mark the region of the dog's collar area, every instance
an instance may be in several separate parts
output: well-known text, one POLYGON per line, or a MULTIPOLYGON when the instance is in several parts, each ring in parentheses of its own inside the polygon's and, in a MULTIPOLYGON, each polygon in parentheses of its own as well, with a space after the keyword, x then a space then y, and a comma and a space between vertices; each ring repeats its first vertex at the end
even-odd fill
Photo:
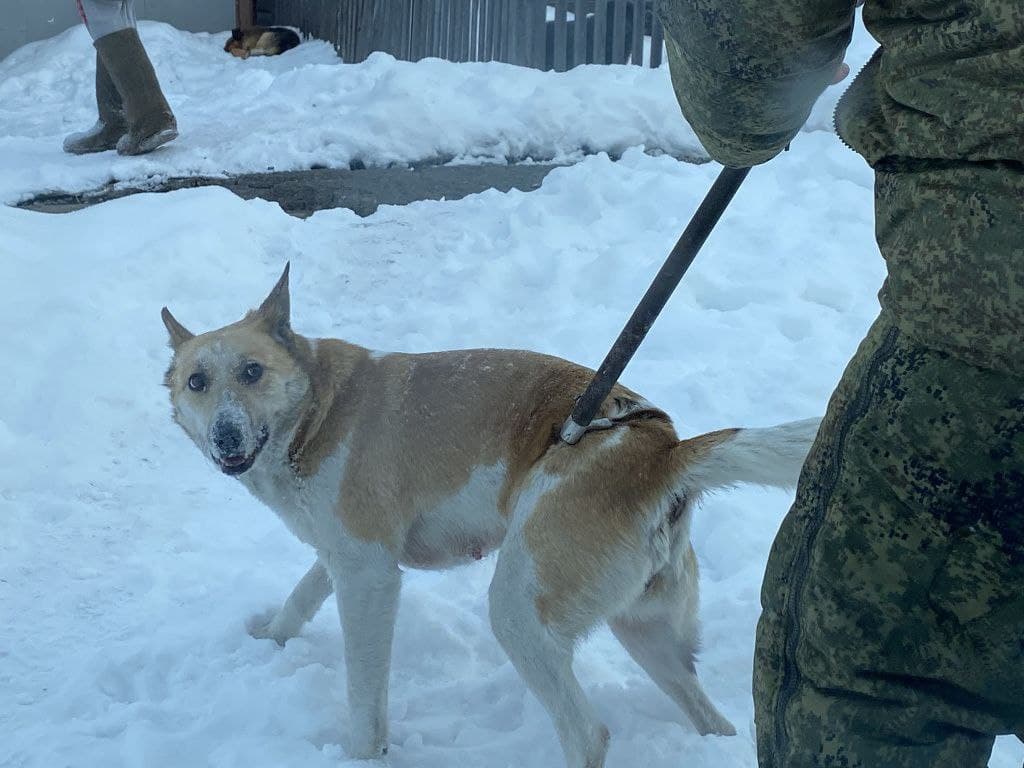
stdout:
POLYGON ((570 445, 574 445, 588 432, 608 429, 615 426, 616 422, 609 418, 601 418, 592 420, 588 425, 580 425, 570 416, 566 421, 561 430, 560 436, 563 441, 570 445))
POLYGON ((665 414, 645 401, 641 402, 616 398, 614 408, 610 416, 606 417, 596 418, 587 425, 580 425, 569 415, 560 432, 561 440, 570 445, 575 445, 588 432, 606 430, 635 421, 654 418, 664 418, 665 414))
POLYGON ((569 445, 575 445, 587 432, 605 430, 618 426, 631 421, 655 418, 667 418, 663 411, 655 407, 645 400, 621 396, 614 396, 607 404, 606 416, 593 419, 588 425, 582 425, 575 421, 572 414, 565 421, 559 434, 561 439, 569 445))

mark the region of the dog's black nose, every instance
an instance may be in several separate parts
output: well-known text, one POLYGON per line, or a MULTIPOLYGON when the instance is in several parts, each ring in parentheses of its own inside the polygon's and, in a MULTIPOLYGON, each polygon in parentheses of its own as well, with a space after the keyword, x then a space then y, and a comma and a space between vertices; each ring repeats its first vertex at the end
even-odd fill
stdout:
POLYGON ((243 436, 241 430, 236 426, 229 422, 216 422, 213 433, 213 442, 219 453, 223 457, 229 457, 237 455, 241 452, 243 441, 243 436))

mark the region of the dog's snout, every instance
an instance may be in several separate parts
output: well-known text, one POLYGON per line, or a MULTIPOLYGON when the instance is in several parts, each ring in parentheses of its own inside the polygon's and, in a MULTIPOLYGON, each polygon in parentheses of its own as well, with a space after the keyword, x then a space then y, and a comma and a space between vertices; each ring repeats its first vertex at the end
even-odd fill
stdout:
POLYGON ((216 462, 223 472, 230 475, 240 475, 250 469, 268 437, 268 432, 265 427, 255 434, 249 423, 237 409, 226 408, 224 414, 219 414, 212 423, 208 437, 212 459, 216 462))
POLYGON ((218 421, 215 425, 212 436, 214 445, 221 456, 233 456, 242 452, 243 442, 244 440, 242 431, 234 423, 223 421, 218 421))

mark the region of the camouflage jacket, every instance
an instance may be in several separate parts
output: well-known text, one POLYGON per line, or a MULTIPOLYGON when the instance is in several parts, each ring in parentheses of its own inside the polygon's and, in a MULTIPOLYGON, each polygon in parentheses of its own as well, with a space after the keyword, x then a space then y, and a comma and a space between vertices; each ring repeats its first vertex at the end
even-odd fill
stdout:
MULTIPOLYGON (((984 366, 1024 375, 1024 0, 866 0, 863 22, 881 46, 840 100, 835 119, 838 135, 876 169, 876 235, 890 273, 880 299, 905 331, 923 343, 984 366)), ((749 166, 769 160, 791 142, 841 62, 853 29, 855 0, 662 0, 660 10, 666 33, 673 84, 683 112, 712 157, 725 165, 749 166)))

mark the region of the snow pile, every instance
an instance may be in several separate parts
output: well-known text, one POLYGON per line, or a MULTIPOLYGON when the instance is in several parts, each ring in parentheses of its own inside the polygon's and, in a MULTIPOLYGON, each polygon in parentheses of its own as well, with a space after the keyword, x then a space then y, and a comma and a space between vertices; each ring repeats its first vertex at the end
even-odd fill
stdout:
MULTIPOLYGON (((161 377, 170 355, 158 313, 164 303, 197 332, 234 320, 264 296, 289 258, 292 263, 294 326, 306 335, 339 335, 375 348, 419 350, 472 346, 528 347, 596 364, 716 172, 633 150, 617 164, 600 155, 552 173, 537 193, 486 193, 458 201, 385 208, 367 219, 335 210, 297 221, 265 201, 244 202, 218 188, 135 196, 60 217, 0 207, 0 257, 9 289, 0 307, 0 365, 7 373, 0 409, 0 673, 0 764, 29 768, 57 766, 357 766, 346 759, 347 723, 341 634, 332 603, 284 650, 246 635, 245 618, 280 603, 313 556, 233 480, 218 473, 171 421, 161 377)), ((820 413, 841 369, 873 316, 882 267, 871 239, 871 175, 858 157, 821 132, 751 175, 624 379, 675 415, 683 435, 732 424, 762 425, 820 413)), ((701 561, 705 647, 698 669, 710 694, 740 730, 735 738, 702 738, 603 629, 581 647, 576 665, 582 684, 613 735, 608 766, 754 768, 750 679, 759 583, 769 545, 790 496, 747 489, 712 497, 696 516, 695 545, 701 561)), ((485 596, 494 558, 446 573, 407 572, 396 639, 391 693, 392 767, 561 766, 560 749, 545 712, 524 687, 489 631, 485 596)), ((991 765, 1019 768, 1024 750, 1004 739, 991 765)))
MULTIPOLYGON (((634 145, 680 157, 704 157, 694 135, 681 117, 671 89, 667 65, 657 70, 628 66, 583 66, 566 73, 544 72, 497 63, 455 64, 433 59, 411 64, 380 53, 357 65, 342 64, 328 44, 312 40, 278 57, 236 59, 221 51, 226 35, 188 34, 163 23, 143 22, 139 29, 179 123, 181 139, 151 155, 126 159, 112 153, 72 158, 61 151, 63 136, 94 123, 94 51, 84 27, 77 27, 51 39, 22 47, 0 63, 0 202, 16 202, 47 191, 79 192, 112 182, 157 181, 168 176, 215 175, 254 171, 458 161, 572 160, 601 150, 616 156, 634 145)), ((841 88, 828 91, 808 127, 831 129, 827 114, 841 88)), ((866 59, 871 43, 866 37, 850 52, 853 60, 866 59)))

